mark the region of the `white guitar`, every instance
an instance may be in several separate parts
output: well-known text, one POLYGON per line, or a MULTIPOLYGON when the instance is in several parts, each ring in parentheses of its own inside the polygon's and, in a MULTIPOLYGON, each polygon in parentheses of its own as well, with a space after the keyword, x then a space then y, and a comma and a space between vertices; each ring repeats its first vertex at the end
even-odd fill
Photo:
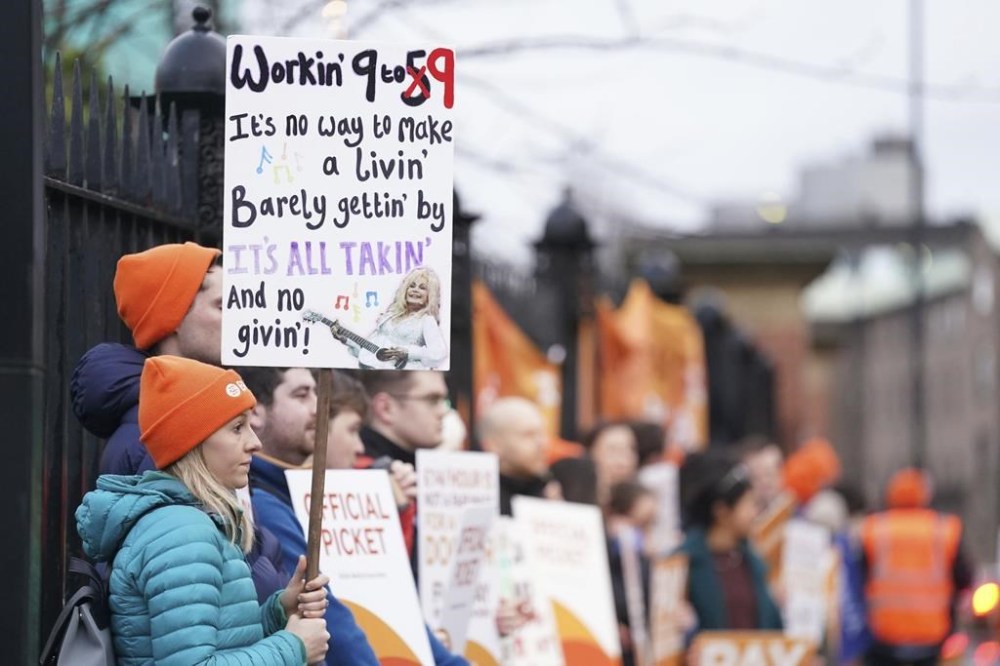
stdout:
POLYGON ((382 346, 344 327, 336 320, 331 320, 319 313, 312 310, 306 310, 301 314, 304 320, 314 323, 321 323, 326 325, 337 340, 343 343, 347 340, 354 342, 360 348, 358 358, 360 365, 378 369, 403 369, 409 360, 407 352, 397 347, 388 347, 382 346))

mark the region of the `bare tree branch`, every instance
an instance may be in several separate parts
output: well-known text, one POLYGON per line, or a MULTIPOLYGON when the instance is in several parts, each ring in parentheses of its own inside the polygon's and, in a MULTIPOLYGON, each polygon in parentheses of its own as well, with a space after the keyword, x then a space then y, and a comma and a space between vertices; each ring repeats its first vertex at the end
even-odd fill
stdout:
MULTIPOLYGON (((690 40, 661 37, 648 37, 640 36, 612 38, 566 35, 528 39, 514 39, 457 49, 464 60, 543 51, 574 50, 613 51, 646 50, 679 53, 707 58, 727 60, 753 68, 779 72, 795 76, 908 95, 910 82, 904 78, 862 71, 849 66, 811 63, 795 60, 772 54, 690 40)), ((941 101, 963 101, 989 103, 1000 103, 1000 89, 937 84, 924 86, 924 97, 941 101)))
POLYGON ((663 179, 657 175, 638 167, 631 162, 601 152, 598 146, 588 137, 537 111, 488 81, 473 76, 463 75, 458 78, 463 86, 473 87, 488 95, 492 102, 523 122, 527 121, 554 134, 567 143, 567 149, 577 153, 584 152, 596 163, 604 167, 610 172, 628 177, 631 181, 650 188, 689 204, 704 206, 709 203, 707 199, 663 179))
MULTIPOLYGON (((455 0, 379 0, 372 8, 353 21, 348 13, 348 28, 352 37, 360 34, 371 25, 375 23, 383 17, 388 10, 397 9, 409 9, 416 5, 423 6, 452 2, 455 0)), ((309 18, 315 16, 329 0, 309 0, 294 14, 280 25, 281 34, 285 34, 292 30, 309 18)))
POLYGON ((171 0, 149 0, 126 15, 112 19, 110 10, 114 8, 118 0, 96 0, 88 4, 81 4, 68 11, 61 0, 48 20, 44 42, 46 54, 50 56, 57 51, 66 50, 79 50, 87 55, 89 62, 96 64, 112 44, 134 30, 139 19, 150 12, 155 12, 171 4, 171 0), (88 35, 80 39, 70 39, 71 30, 86 27, 88 35))
POLYGON ((637 36, 640 31, 633 8, 629 0, 615 0, 616 8, 620 17, 625 34, 632 36, 637 36))

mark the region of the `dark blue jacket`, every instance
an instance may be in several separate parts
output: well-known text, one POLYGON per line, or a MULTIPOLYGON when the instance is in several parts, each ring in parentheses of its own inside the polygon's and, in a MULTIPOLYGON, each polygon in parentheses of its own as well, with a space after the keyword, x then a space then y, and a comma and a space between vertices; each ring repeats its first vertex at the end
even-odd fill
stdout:
MULTIPOLYGON (((298 557, 306 553, 307 545, 303 529, 295 514, 283 467, 260 456, 254 456, 251 466, 252 503, 255 516, 259 522, 277 535, 282 547, 283 560, 287 566, 298 561, 298 557)), ((329 663, 368 664, 378 665, 378 661, 364 634, 358 629, 350 610, 338 602, 331 594, 326 619, 331 638, 330 650, 328 654, 329 663), (351 645, 352 659, 344 659, 339 653, 334 660, 330 658, 335 641, 339 641, 342 651, 347 638, 335 635, 334 626, 349 622, 361 637, 351 645), (353 656, 356 648, 358 656, 353 656)), ((427 628, 427 633, 436 666, 470 666, 465 659, 450 653, 427 628)))
POLYGON ((141 371, 148 354, 133 347, 115 343, 102 343, 92 348, 83 355, 75 368, 71 381, 71 396, 74 413, 85 428, 98 437, 108 439, 101 455, 99 470, 100 474, 133 475, 155 469, 155 465, 141 441, 137 417, 141 371))
MULTIPOLYGON (((695 528, 688 531, 684 542, 679 550, 689 557, 689 575, 687 596, 695 611, 698 619, 697 631, 729 629, 723 589, 715 570, 713 560, 707 544, 705 531, 695 528)), ((766 565, 754 552, 746 540, 738 546, 749 566, 756 599, 756 616, 759 630, 782 630, 782 621, 780 612, 771 595, 767 584, 766 565)))
MULTIPOLYGON (((75 367, 71 382, 71 396, 74 413, 85 428, 96 436, 107 439, 100 461, 100 473, 129 476, 155 469, 155 465, 139 437, 140 433, 137 419, 140 381, 143 364, 149 355, 133 347, 115 343, 101 343, 86 352, 75 367)), ((285 588, 289 579, 280 561, 281 548, 276 538, 266 530, 257 529, 254 546, 248 558, 259 600, 263 603, 274 591, 285 588)))

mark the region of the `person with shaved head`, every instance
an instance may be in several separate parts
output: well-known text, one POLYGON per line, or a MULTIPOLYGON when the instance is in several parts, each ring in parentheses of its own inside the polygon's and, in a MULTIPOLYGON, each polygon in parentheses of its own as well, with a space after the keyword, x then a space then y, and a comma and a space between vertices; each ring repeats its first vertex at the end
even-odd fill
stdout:
POLYGON ((483 413, 478 424, 478 433, 482 450, 497 454, 499 463, 501 514, 511 516, 511 500, 513 496, 520 495, 551 499, 562 499, 561 488, 551 475, 546 456, 547 436, 543 417, 537 406, 529 400, 516 397, 505 397, 497 400, 483 413))

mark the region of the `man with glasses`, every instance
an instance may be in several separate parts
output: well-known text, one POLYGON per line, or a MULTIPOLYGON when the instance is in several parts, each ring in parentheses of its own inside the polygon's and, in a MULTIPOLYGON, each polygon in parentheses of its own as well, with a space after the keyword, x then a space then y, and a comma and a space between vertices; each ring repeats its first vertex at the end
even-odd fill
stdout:
POLYGON ((448 391, 443 375, 434 371, 366 371, 359 374, 371 401, 370 424, 362 433, 366 454, 374 459, 384 456, 414 464, 416 450, 424 448, 436 448, 442 441, 444 420, 449 408, 448 391))

